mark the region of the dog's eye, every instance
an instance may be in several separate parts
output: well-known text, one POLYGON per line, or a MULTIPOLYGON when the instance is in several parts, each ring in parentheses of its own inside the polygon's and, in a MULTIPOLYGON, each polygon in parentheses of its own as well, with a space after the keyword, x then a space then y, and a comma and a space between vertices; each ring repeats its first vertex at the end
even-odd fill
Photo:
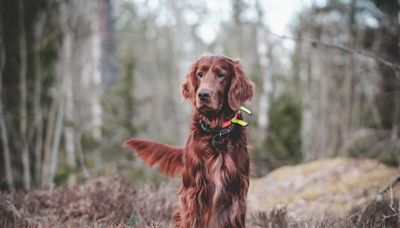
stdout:
POLYGON ((203 72, 198 72, 197 75, 200 79, 201 78, 203 77, 203 72))
POLYGON ((221 72, 219 72, 216 74, 218 78, 223 78, 224 76, 225 75, 221 72))

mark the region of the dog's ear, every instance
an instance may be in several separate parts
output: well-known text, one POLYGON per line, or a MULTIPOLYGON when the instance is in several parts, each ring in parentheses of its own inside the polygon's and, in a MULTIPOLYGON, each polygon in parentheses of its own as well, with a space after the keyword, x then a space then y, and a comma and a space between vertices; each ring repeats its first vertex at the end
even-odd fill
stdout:
POLYGON ((186 77, 186 79, 181 86, 181 93, 184 99, 191 101, 194 106, 195 104, 196 93, 197 87, 197 80, 196 73, 197 67, 199 60, 192 64, 192 65, 186 77))
POLYGON ((243 69, 241 62, 238 60, 234 61, 233 62, 233 75, 228 93, 228 103, 231 110, 236 111, 237 111, 244 102, 252 99, 254 92, 254 83, 249 80, 243 69))

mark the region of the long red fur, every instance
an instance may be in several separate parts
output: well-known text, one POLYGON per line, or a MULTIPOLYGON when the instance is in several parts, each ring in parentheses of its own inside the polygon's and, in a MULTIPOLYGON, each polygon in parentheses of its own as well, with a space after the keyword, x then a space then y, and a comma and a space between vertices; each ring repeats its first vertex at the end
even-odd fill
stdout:
POLYGON ((179 148, 174 146, 159 143, 143 139, 130 139, 125 142, 123 146, 125 148, 130 148, 135 149, 137 153, 143 160, 147 165, 152 166, 155 164, 159 164, 159 168, 161 172, 168 176, 172 176, 176 174, 181 173, 183 166, 183 148, 179 148))
POLYGON ((185 98, 191 101, 194 107, 196 103, 195 98, 199 83, 196 78, 197 65, 208 58, 214 58, 218 61, 224 61, 232 66, 232 76, 229 89, 218 88, 225 93, 225 106, 220 111, 206 115, 195 108, 192 117, 190 132, 185 149, 142 139, 131 139, 124 142, 124 147, 135 149, 138 155, 150 166, 158 164, 161 172, 168 175, 181 174, 182 178, 182 186, 180 192, 180 201, 174 217, 175 226, 180 228, 195 227, 231 227, 236 228, 245 227, 246 199, 249 183, 249 157, 247 149, 246 129, 237 127, 228 137, 223 139, 221 150, 213 148, 210 143, 212 135, 203 132, 199 125, 199 119, 206 119, 213 126, 220 126, 225 121, 233 116, 238 108, 243 102, 252 98, 253 94, 253 84, 248 79, 238 61, 234 61, 226 57, 216 56, 210 56, 202 58, 193 64, 188 74, 187 79, 182 86, 182 93, 185 98))

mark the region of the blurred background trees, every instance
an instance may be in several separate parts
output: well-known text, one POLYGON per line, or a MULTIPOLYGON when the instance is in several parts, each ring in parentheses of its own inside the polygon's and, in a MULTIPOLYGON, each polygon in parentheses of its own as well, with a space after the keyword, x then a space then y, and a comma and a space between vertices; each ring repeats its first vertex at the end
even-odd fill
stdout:
POLYGON ((125 175, 138 183, 142 180, 160 182, 157 170, 148 168, 132 155, 120 149, 125 138, 133 136, 143 137, 183 146, 186 140, 190 107, 180 96, 179 88, 191 63, 204 54, 215 53, 242 59, 249 77, 256 83, 256 96, 249 106, 255 114, 250 120, 251 155, 254 166, 254 175, 260 176, 279 166, 338 156, 372 157, 398 167, 400 156, 400 49, 399 1, 395 0, 332 0, 311 2, 297 11, 286 34, 276 34, 269 28, 273 22, 265 17, 272 11, 260 0, 207 1, 123 0, 61 1, 57 0, 13 1, 0 0, 0 136, 1 156, 0 185, 4 188, 30 188, 67 182, 73 183, 83 178, 105 174, 125 175))

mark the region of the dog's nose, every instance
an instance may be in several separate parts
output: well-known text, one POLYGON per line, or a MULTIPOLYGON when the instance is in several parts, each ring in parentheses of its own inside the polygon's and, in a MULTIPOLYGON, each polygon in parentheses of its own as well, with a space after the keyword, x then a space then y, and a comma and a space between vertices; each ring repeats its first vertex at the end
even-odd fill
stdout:
POLYGON ((206 89, 203 89, 198 92, 198 96, 201 101, 205 101, 209 99, 211 96, 211 91, 210 91, 206 89))

